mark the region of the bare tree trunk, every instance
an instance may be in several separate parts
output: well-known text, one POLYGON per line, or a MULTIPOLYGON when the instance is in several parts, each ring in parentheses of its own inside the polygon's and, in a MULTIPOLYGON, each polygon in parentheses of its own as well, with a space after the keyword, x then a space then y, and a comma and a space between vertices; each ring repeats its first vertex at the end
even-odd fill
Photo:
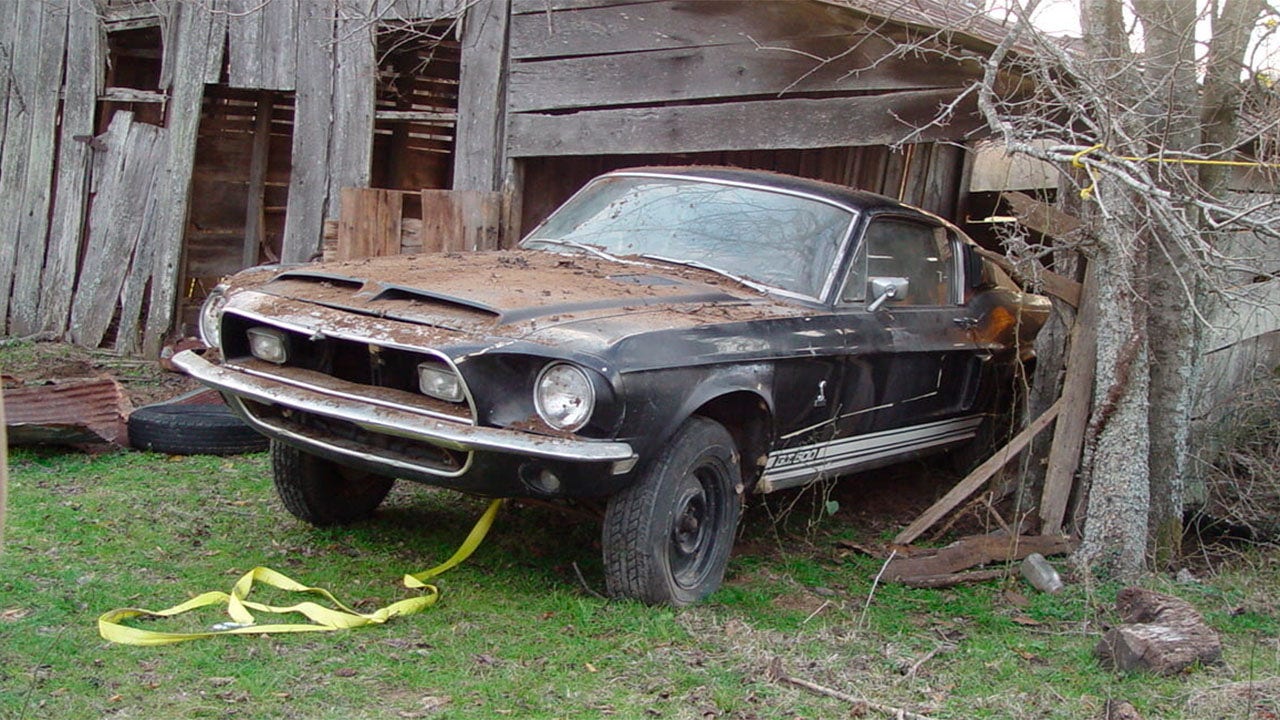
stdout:
MULTIPOLYGON (((1197 359, 1194 345, 1197 274, 1192 253, 1202 238, 1158 238, 1150 249, 1149 334, 1151 361, 1149 421, 1151 502, 1148 523, 1152 556, 1157 567, 1171 566, 1180 554, 1184 489, 1190 472, 1190 440, 1194 365, 1197 359)), ((1147 135, 1158 153, 1193 152, 1200 141, 1200 93, 1185 90, 1197 87, 1194 36, 1198 15, 1195 0, 1135 0, 1145 34, 1143 93, 1159 106, 1153 109, 1147 135)), ((1154 167, 1161 185, 1178 187, 1194 183, 1198 171, 1192 166, 1169 164, 1154 167)))
POLYGON ((1141 223, 1124 192, 1101 192, 1100 200, 1105 206, 1116 200, 1110 221, 1104 226, 1111 236, 1100 246, 1095 262, 1098 311, 1098 352, 1093 414, 1086 449, 1084 476, 1090 480, 1083 539, 1072 560, 1076 565, 1102 575, 1129 578, 1145 570, 1148 533, 1149 484, 1148 427, 1149 373, 1150 366, 1146 333, 1146 289, 1142 284, 1147 264, 1146 238, 1140 233, 1124 235, 1141 223))

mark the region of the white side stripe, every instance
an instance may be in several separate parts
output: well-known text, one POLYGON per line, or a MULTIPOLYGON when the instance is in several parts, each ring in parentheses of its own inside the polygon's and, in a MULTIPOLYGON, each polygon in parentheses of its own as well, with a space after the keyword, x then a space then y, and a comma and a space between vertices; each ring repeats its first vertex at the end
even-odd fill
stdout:
POLYGON ((902 428, 872 433, 794 448, 775 451, 769 454, 760 489, 766 491, 795 484, 787 481, 823 474, 837 474, 874 461, 971 438, 982 420, 982 416, 969 416, 902 428))

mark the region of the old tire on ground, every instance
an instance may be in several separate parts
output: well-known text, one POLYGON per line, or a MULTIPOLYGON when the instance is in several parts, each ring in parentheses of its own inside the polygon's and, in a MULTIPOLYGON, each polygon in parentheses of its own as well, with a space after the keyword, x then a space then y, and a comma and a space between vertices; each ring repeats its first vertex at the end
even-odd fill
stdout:
POLYGON ((607 590, 611 596, 632 598, 656 605, 685 606, 701 600, 719 587, 727 565, 741 511, 741 474, 735 441, 720 423, 695 415, 680 428, 665 449, 644 470, 635 484, 610 498, 603 527, 604 564, 607 590))
POLYGON ((254 430, 225 405, 201 404, 155 404, 141 407, 131 412, 127 421, 130 444, 139 449, 178 455, 225 455, 266 451, 268 444, 267 438, 254 430))
POLYGON ((316 526, 326 526, 349 523, 367 517, 380 505, 394 483, 394 479, 350 468, 310 454, 274 440, 270 443, 274 483, 278 494, 286 509, 297 518, 316 526))

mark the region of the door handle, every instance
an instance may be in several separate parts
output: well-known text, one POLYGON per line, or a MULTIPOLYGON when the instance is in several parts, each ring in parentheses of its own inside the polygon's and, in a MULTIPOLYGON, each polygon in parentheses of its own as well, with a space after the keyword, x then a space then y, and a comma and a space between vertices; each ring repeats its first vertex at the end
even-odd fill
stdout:
POLYGON ((973 330, 978 326, 979 322, 977 318, 966 316, 962 317, 953 318, 953 323, 963 329, 968 330, 973 330))

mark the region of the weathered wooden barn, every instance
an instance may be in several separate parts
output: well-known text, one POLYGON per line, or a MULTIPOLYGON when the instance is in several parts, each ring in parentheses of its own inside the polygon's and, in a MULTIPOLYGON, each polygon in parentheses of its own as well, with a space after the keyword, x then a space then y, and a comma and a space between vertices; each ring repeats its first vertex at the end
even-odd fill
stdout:
POLYGON ((263 261, 303 261, 319 255, 327 227, 340 256, 432 249, 505 246, 593 175, 605 170, 643 164, 723 164, 779 170, 882 192, 955 218, 962 215, 969 159, 965 147, 982 127, 971 97, 962 93, 980 74, 979 58, 1001 38, 1001 27, 965 4, 926 0, 87 0, 0 2, 0 322, 9 336, 52 335, 90 346, 154 355, 174 332, 187 332, 202 294, 219 276, 263 261))

